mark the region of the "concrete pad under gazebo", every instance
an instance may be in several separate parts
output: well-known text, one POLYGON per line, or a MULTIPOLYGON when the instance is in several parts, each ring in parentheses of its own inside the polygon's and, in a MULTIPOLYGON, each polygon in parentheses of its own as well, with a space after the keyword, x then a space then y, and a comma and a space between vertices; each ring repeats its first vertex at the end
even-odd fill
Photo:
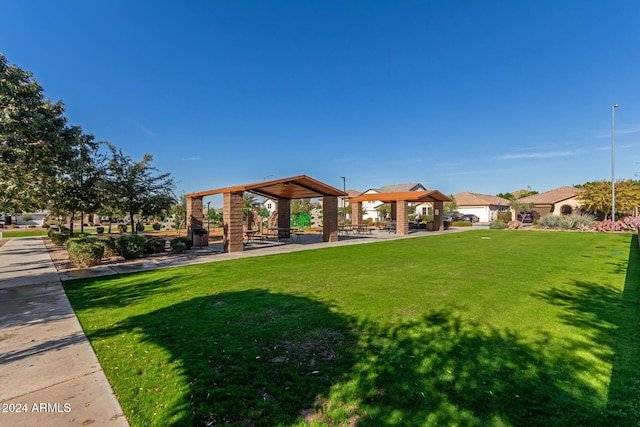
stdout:
POLYGON ((187 206, 187 230, 192 239, 202 228, 204 219, 203 210, 203 197, 216 194, 223 194, 224 248, 224 252, 238 252, 243 251, 243 195, 244 191, 278 201, 278 227, 286 228, 290 227, 290 200, 295 199, 323 198, 323 241, 328 242, 338 241, 338 197, 345 197, 347 193, 304 175, 292 177, 193 193, 185 195, 187 206))
POLYGON ((396 235, 405 235, 409 234, 408 202, 420 203, 425 202, 432 202, 434 206, 434 231, 442 231, 444 227, 443 214, 444 203, 452 200, 442 193, 436 190, 427 190, 425 191, 413 191, 363 194, 348 200, 352 208, 352 224, 359 225, 362 221, 362 202, 369 201, 379 201, 391 204, 391 219, 396 221, 396 235))

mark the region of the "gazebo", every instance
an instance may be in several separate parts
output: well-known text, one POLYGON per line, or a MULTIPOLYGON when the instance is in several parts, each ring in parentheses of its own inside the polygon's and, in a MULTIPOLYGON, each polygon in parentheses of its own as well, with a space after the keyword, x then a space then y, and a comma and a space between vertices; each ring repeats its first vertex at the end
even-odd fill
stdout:
POLYGON ((194 193, 185 195, 187 206, 187 228, 189 235, 193 236, 198 230, 202 229, 204 219, 203 210, 203 197, 218 194, 223 194, 224 248, 224 252, 243 252, 243 194, 245 191, 278 201, 278 227, 289 228, 290 220, 290 203, 291 199, 322 198, 323 202, 323 241, 328 242, 338 241, 338 197, 345 197, 347 193, 304 175, 294 177, 285 178, 194 193))
POLYGON ((359 225, 362 221, 362 202, 369 201, 380 201, 391 204, 391 218, 396 221, 396 235, 407 235, 409 231, 408 204, 410 202, 422 203, 423 202, 432 202, 434 206, 434 231, 439 231, 444 229, 443 218, 443 211, 444 203, 452 200, 437 190, 427 190, 425 191, 412 191, 363 194, 348 200, 352 208, 352 224, 359 225))

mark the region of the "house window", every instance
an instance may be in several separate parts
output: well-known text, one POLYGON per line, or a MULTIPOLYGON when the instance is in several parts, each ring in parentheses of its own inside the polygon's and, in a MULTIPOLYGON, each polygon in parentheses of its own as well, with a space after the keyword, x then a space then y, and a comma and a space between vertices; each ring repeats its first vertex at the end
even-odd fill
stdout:
POLYGON ((561 208, 561 214, 564 215, 568 215, 572 214, 573 210, 572 206, 568 205, 563 205, 561 208))
POLYGON ((270 203, 267 204, 267 209, 271 210, 272 206, 272 204, 270 203))

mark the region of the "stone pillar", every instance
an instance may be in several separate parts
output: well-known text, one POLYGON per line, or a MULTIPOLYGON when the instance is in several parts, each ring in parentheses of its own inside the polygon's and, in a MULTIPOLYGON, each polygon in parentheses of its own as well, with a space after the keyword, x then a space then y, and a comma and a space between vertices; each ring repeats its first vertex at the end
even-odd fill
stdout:
POLYGON ((433 201, 434 213, 434 228, 433 226, 434 231, 440 231, 444 230, 443 215, 444 217, 444 202, 440 201, 433 201))
POLYGON ((224 251, 227 253, 243 251, 243 192, 223 193, 223 210, 224 232, 224 251))
POLYGON ((408 235, 409 233, 408 205, 408 201, 399 201, 395 202, 396 210, 396 235, 408 235))
MULTIPOLYGON (((290 228, 290 199, 278 198, 278 228, 290 228)), ((278 238, 290 238, 290 233, 286 231, 278 231, 278 238)))
POLYGON ((323 196, 323 242, 333 242, 338 241, 338 198, 335 196, 323 196))
POLYGON ((203 227, 204 216, 203 211, 203 197, 186 198, 186 217, 187 237, 191 239, 196 247, 204 245, 203 236, 194 234, 193 229, 202 229, 203 227))
POLYGON ((352 224, 357 225, 358 225, 362 223, 362 202, 356 202, 354 203, 350 203, 350 204, 352 208, 352 212, 351 216, 352 224))

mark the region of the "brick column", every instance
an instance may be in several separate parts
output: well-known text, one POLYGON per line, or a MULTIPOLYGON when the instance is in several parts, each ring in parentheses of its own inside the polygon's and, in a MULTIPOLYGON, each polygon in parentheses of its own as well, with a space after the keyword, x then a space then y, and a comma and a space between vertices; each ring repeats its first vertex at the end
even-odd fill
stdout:
POLYGON ((399 201, 395 203, 396 207, 396 235, 409 235, 408 205, 408 201, 399 201))
POLYGON ((350 204, 352 208, 352 212, 351 216, 352 224, 357 225, 361 224, 362 222, 362 202, 356 202, 350 204))
POLYGON ((338 198, 335 196, 323 196, 323 242, 333 242, 338 241, 338 198))
POLYGON ((201 246, 201 236, 193 234, 193 229, 201 229, 203 226, 204 215, 203 214, 203 201, 202 197, 186 198, 186 217, 187 237, 191 239, 194 243, 194 246, 201 246))
MULTIPOLYGON (((290 199, 278 198, 278 228, 290 228, 290 199)), ((286 238, 290 237, 290 233, 283 231, 279 231, 278 236, 280 238, 286 238)))
POLYGON ((393 201, 391 202, 390 203, 390 215, 392 220, 397 220, 397 202, 393 201))
POLYGON ((224 232, 224 251, 228 253, 235 252, 239 252, 243 251, 243 192, 235 192, 231 193, 223 193, 223 210, 224 232))
POLYGON ((440 201, 433 201, 434 213, 434 228, 433 226, 434 231, 440 231, 444 230, 443 218, 444 214, 444 202, 440 201))

